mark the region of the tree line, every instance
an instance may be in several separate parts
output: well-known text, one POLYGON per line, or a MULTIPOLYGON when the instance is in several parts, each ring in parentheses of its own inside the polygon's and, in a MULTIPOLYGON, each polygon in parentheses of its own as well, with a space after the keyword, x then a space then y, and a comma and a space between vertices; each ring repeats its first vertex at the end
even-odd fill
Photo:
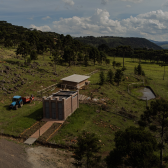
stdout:
POLYGON ((106 64, 110 64, 110 60, 107 57, 107 55, 113 57, 113 67, 117 66, 115 63, 115 57, 123 57, 123 69, 124 67, 124 58, 128 57, 132 59, 132 61, 138 60, 140 64, 142 60, 149 61, 152 63, 157 63, 164 67, 167 66, 168 60, 168 50, 155 50, 147 48, 132 48, 128 45, 124 45, 113 48, 110 47, 106 44, 101 44, 97 47, 85 44, 77 40, 78 38, 73 39, 70 35, 65 35, 52 32, 43 32, 32 28, 28 29, 21 26, 15 26, 5 21, 0 21, 0 44, 6 47, 12 47, 16 48, 16 55, 21 55, 25 59, 25 63, 34 60, 38 59, 39 54, 43 55, 43 61, 45 56, 44 52, 50 52, 50 56, 51 60, 55 65, 55 72, 56 70, 56 65, 65 63, 69 66, 78 64, 82 64, 88 66, 91 61, 94 65, 98 63, 99 64, 105 63, 106 64))

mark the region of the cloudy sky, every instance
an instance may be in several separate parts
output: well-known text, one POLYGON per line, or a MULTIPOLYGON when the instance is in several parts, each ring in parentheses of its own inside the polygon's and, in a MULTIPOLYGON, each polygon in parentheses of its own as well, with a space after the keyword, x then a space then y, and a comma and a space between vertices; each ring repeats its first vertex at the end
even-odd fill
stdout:
POLYGON ((65 35, 69 34, 76 37, 83 36, 109 36, 132 37, 142 37, 158 41, 168 41, 168 0, 0 0, 0 20, 4 20, 15 25, 23 26, 29 28, 35 28, 39 30, 46 31, 50 31, 65 35))

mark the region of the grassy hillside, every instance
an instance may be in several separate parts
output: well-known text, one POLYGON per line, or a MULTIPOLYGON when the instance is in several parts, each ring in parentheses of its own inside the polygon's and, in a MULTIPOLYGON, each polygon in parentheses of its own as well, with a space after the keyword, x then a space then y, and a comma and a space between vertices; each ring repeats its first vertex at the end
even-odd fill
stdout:
MULTIPOLYGON (((67 145, 75 145, 75 141, 79 133, 83 130, 96 133, 102 144, 102 153, 108 153, 114 146, 114 133, 119 130, 125 130, 127 127, 132 125, 137 126, 137 121, 146 108, 146 102, 138 99, 139 95, 138 90, 133 90, 133 96, 127 93, 128 84, 132 83, 141 82, 133 75, 134 67, 138 65, 138 62, 133 62, 131 58, 125 58, 125 65, 127 69, 124 73, 125 74, 124 79, 119 86, 110 84, 106 82, 103 86, 99 86, 99 73, 96 73, 90 77, 91 84, 84 89, 79 91, 82 95, 90 96, 90 92, 93 92, 93 97, 100 100, 100 103, 88 102, 90 103, 80 103, 80 108, 75 111, 67 120, 60 130, 55 134, 49 142, 67 145)), ((11 102, 12 97, 15 95, 33 95, 41 100, 36 92, 39 90, 55 83, 59 83, 61 78, 74 74, 87 74, 97 69, 102 69, 106 75, 108 69, 116 70, 110 65, 106 66, 106 64, 98 65, 100 64, 93 65, 93 62, 89 62, 89 66, 78 65, 69 67, 65 64, 62 66, 57 64, 57 75, 54 75, 54 68, 50 63, 49 52, 44 54, 44 61, 42 55, 39 55, 39 59, 34 62, 38 62, 38 66, 31 66, 36 63, 32 62, 30 66, 25 66, 21 64, 25 61, 21 57, 18 59, 13 57, 15 49, 11 48, 7 49, 0 47, 0 55, 4 57, 0 60, 5 62, 0 62, 0 70, 5 70, 9 67, 8 73, 0 71, 0 80, 1 84, 0 97, 0 132, 3 133, 19 136, 22 132, 31 126, 42 118, 42 102, 37 99, 33 103, 25 105, 17 110, 9 110, 8 106, 11 102), (21 84, 22 80, 24 84, 21 84)), ((166 76, 164 81, 162 78, 164 68, 157 65, 142 60, 142 67, 146 75, 146 85, 151 86, 158 97, 163 97, 168 99, 168 75, 167 77, 168 70, 166 67, 166 76)), ((45 93, 46 96, 61 89, 58 87, 45 93)), ((116 58, 116 61, 122 63, 122 58, 116 58)), ((108 56, 112 63, 113 58, 108 56)))
POLYGON ((115 37, 111 36, 105 37, 107 36, 103 37, 98 37, 88 36, 86 37, 80 37, 74 38, 84 43, 85 44, 87 44, 92 45, 97 47, 97 46, 102 44, 106 44, 110 47, 114 48, 121 45, 129 45, 133 48, 151 48, 157 50, 163 49, 161 47, 148 40, 144 38, 137 38, 133 37, 131 38, 115 37))

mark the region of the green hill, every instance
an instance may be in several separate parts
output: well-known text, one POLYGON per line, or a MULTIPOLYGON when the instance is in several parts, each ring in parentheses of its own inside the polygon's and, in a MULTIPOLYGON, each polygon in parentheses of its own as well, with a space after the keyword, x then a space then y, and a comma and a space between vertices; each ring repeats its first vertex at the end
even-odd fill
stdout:
POLYGON ((105 36, 99 37, 87 36, 85 37, 76 37, 75 39, 80 41, 85 44, 88 44, 94 46, 98 47, 97 46, 102 44, 106 44, 110 47, 114 48, 118 46, 125 45, 129 45, 133 48, 148 48, 157 50, 161 50, 163 48, 159 46, 148 40, 144 38, 128 37, 124 38, 124 37, 105 36))
POLYGON ((168 49, 168 44, 165 44, 160 46, 164 49, 168 49))

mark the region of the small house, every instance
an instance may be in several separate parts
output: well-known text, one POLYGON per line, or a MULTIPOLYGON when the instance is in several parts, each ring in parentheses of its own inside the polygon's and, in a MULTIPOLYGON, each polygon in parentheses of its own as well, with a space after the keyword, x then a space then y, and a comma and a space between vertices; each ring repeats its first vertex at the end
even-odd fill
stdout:
POLYGON ((58 120, 66 120, 66 118, 70 115, 78 108, 79 108, 79 92, 77 91, 64 91, 60 90, 59 92, 55 93, 48 97, 43 97, 43 118, 53 119, 58 120))
POLYGON ((90 78, 90 76, 80 75, 74 74, 72 75, 61 79, 62 81, 61 88, 64 89, 69 88, 78 89, 85 85, 89 84, 91 82, 87 80, 89 79, 87 78, 90 78))

